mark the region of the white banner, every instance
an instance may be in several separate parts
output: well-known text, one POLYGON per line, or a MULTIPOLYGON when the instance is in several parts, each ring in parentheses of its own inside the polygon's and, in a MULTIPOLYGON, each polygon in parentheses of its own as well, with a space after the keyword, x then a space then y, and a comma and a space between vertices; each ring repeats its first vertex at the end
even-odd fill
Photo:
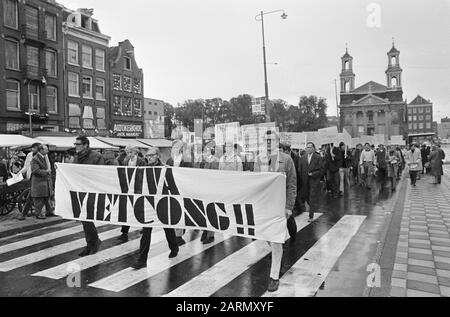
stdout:
POLYGON ((287 233, 285 213, 286 191, 286 178, 283 174, 273 173, 247 173, 164 167, 148 168, 97 166, 65 164, 57 164, 55 205, 56 214, 66 219, 138 227, 154 227, 207 230, 231 235, 280 243, 284 243, 287 233))

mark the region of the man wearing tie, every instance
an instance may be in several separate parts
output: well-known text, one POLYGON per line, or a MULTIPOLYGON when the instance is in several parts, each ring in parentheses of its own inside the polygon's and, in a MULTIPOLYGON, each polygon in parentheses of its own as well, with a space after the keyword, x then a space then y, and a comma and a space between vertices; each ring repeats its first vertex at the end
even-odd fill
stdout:
POLYGON ((298 174, 300 178, 299 185, 300 183, 299 193, 302 203, 307 202, 310 208, 309 217, 309 222, 312 222, 314 218, 314 214, 318 211, 318 202, 320 198, 321 188, 320 180, 323 175, 323 161, 320 155, 316 153, 316 149, 314 144, 310 142, 307 144, 306 155, 301 157, 299 165, 299 172, 298 174))

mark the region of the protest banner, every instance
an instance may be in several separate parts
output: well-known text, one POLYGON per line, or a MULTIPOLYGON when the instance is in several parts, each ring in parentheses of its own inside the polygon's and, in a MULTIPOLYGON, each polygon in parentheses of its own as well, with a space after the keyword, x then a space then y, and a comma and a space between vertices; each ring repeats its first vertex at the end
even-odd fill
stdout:
POLYGON ((228 141, 235 144, 239 143, 240 137, 240 123, 238 122, 231 122, 233 123, 217 124, 215 127, 215 137, 216 145, 221 146, 225 145, 228 141))
POLYGON ((285 133, 280 133, 280 141, 281 143, 290 145, 292 149, 305 149, 306 147, 306 133, 293 133, 283 132, 285 133))
POLYGON ((393 145, 405 146, 406 145, 406 141, 405 143, 403 136, 399 135, 397 136, 391 136, 390 144, 393 145))
POLYGON ((252 152, 257 155, 262 152, 265 148, 264 139, 266 132, 270 130, 278 132, 275 122, 270 123, 266 123, 246 125, 241 126, 241 137, 243 150, 246 152, 252 152))
POLYGON ((55 200, 55 213, 65 219, 135 227, 145 227, 206 230, 231 235, 280 243, 284 243, 287 233, 285 213, 286 193, 286 176, 280 173, 257 173, 245 176, 240 172, 162 167, 120 167, 65 164, 56 164, 57 168, 55 200))

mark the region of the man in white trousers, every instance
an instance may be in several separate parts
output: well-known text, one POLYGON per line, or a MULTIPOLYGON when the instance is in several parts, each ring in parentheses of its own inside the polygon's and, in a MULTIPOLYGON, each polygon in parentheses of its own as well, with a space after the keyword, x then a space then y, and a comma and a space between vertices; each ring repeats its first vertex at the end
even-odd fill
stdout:
MULTIPOLYGON (((280 151, 279 150, 279 137, 274 131, 268 131, 265 136, 266 152, 258 156, 256 159, 254 171, 257 172, 273 172, 284 173, 286 176, 286 198, 285 215, 287 220, 291 220, 290 223, 296 223, 291 219, 297 195, 297 175, 294 163, 290 156, 280 151)), ((270 278, 268 289, 269 292, 274 292, 278 290, 279 286, 279 278, 283 253, 283 244, 279 243, 270 243, 272 250, 272 258, 270 278)), ((291 239, 295 239, 295 235, 291 235, 291 239)), ((296 231, 296 227, 294 229, 288 231, 296 231)))

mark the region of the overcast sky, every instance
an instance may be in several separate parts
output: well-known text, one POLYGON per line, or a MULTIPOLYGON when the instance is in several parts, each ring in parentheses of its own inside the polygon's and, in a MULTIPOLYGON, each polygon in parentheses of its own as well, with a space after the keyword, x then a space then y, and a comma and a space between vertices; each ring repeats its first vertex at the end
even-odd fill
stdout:
POLYGON ((268 11, 284 9, 289 16, 287 20, 282 20, 279 13, 265 17, 268 61, 279 65, 268 64, 270 97, 284 99, 295 105, 301 95, 318 95, 328 99, 329 115, 336 115, 334 79, 339 79, 341 68, 340 60, 348 42, 349 52, 354 58, 354 69, 357 87, 371 80, 386 85, 387 53, 391 49, 393 36, 397 47, 401 51, 400 62, 404 70, 403 79, 404 98, 411 102, 418 94, 434 102, 436 119, 450 115, 450 0, 338 0, 129 0, 125 1, 99 0, 58 0, 71 9, 82 7, 94 9, 94 17, 98 19, 102 32, 112 37, 111 45, 128 38, 135 47, 138 65, 144 70, 145 96, 164 100, 175 105, 189 99, 221 97, 227 99, 245 93, 257 96, 264 96, 261 24, 254 19, 260 10, 268 11), (377 8, 380 8, 379 26, 377 24, 377 8))

